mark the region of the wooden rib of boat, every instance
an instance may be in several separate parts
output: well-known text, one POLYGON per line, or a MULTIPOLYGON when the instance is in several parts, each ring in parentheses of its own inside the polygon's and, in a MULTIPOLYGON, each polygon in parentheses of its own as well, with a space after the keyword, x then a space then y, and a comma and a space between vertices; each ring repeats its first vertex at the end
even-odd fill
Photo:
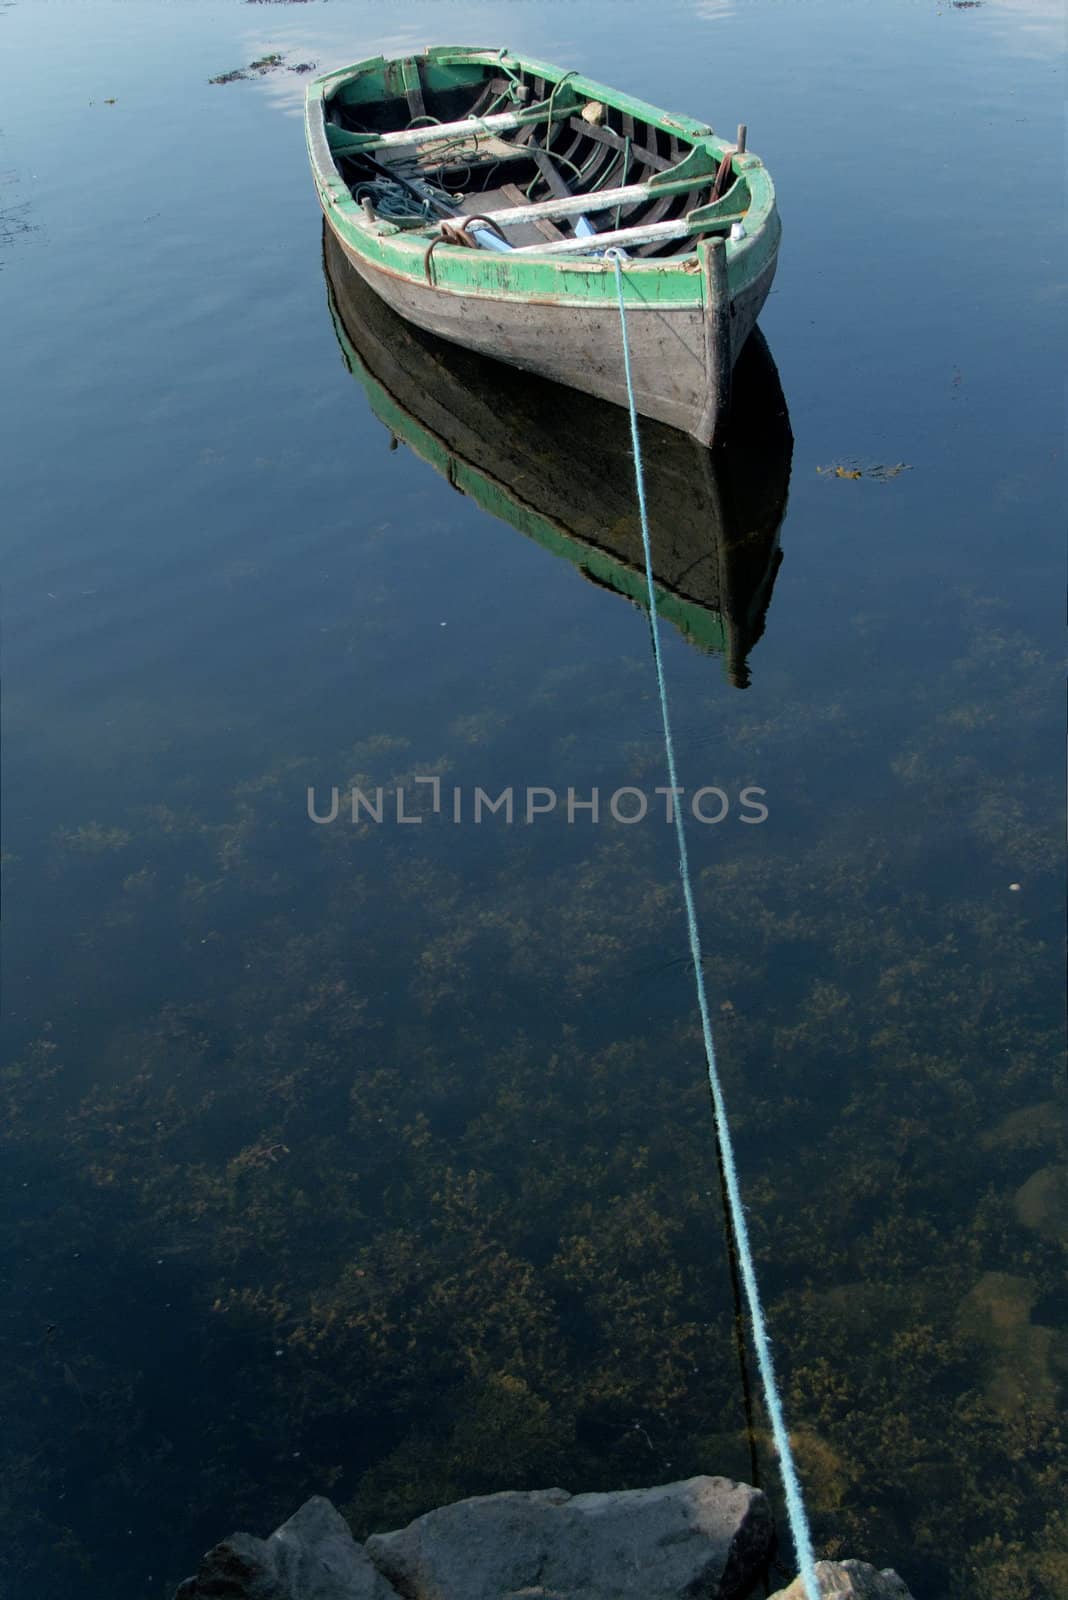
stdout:
MULTIPOLYGON (((482 508, 569 562, 586 578, 646 608, 647 593, 641 532, 635 501, 628 415, 616 407, 442 341, 396 316, 352 268, 335 234, 324 227, 324 272, 334 329, 347 367, 362 385, 374 413, 388 430, 482 508)), ((792 453, 789 419, 775 364, 758 330, 740 357, 735 377, 735 413, 739 424, 723 448, 712 450, 666 425, 645 422, 646 488, 659 610, 694 646, 723 656, 729 681, 742 688, 749 683, 748 655, 761 635, 780 558, 779 531, 785 513, 792 453)))
POLYGON ((636 401, 640 412, 709 443, 724 436, 732 371, 768 294, 775 271, 781 229, 770 176, 744 140, 723 141, 705 124, 660 110, 573 72, 501 50, 442 47, 401 59, 374 58, 311 81, 306 96, 306 130, 310 158, 325 217, 351 264, 398 314, 445 339, 620 405, 626 402, 615 262, 605 252, 621 250, 636 401))

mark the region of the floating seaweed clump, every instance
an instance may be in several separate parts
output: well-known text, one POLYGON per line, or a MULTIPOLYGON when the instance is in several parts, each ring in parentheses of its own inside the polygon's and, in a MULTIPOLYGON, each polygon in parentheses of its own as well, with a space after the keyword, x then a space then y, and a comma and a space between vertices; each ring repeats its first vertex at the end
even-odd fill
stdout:
MULTIPOLYGON (((271 73, 284 70, 301 76, 315 70, 315 63, 307 60, 288 65, 281 53, 269 53, 240 69, 233 69, 218 75, 208 80, 211 85, 220 85, 265 76, 271 73)), ((283 3, 283 0, 255 0, 255 3, 283 3)), ((299 0, 284 0, 284 3, 299 3, 299 0)))
POLYGON ((861 465, 855 462, 848 462, 816 467, 817 473, 838 479, 857 480, 868 478, 882 482, 888 481, 911 469, 909 464, 901 462, 894 464, 879 463, 868 465, 861 465))
MULTIPOLYGON (((29 219, 29 202, 17 202, 13 204, 0 204, 0 248, 11 245, 15 239, 35 231, 35 225, 29 219)), ((11 173, 2 173, 0 177, 0 188, 17 181, 11 173)), ((0 267, 2 267, 2 258, 0 258, 0 267)))

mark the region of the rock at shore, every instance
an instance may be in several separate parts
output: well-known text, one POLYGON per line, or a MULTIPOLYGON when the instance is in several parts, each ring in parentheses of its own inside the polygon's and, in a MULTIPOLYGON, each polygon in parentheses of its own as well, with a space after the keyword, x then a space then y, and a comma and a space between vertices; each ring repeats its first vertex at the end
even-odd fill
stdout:
MULTIPOLYGON (((903 1581, 892 1569, 878 1570, 864 1561, 846 1560, 842 1562, 817 1561, 815 1568, 820 1587, 820 1600, 913 1600, 903 1581)), ((802 1580, 799 1576, 791 1585, 771 1596, 769 1600, 807 1600, 802 1580)))
POLYGON ((329 1500, 314 1497, 266 1541, 237 1533, 208 1553, 197 1576, 180 1585, 174 1600, 451 1600, 723 1600, 733 1600, 749 1588, 767 1560, 773 1530, 768 1502, 760 1491, 727 1479, 702 1476, 656 1488, 573 1496, 561 1489, 503 1493, 466 1500, 431 1511, 400 1531, 373 1536, 361 1547, 329 1500))
POLYGON ((572 1496, 562 1489, 502 1493, 467 1500, 431 1511, 402 1530, 369 1538, 365 1549, 402 1596, 417 1600, 627 1600, 730 1600, 749 1587, 767 1558, 772 1532, 769 1506, 762 1492, 724 1478, 700 1477, 649 1489, 572 1496))
MULTIPOLYGON (((768 1503, 760 1491, 727 1479, 702 1476, 654 1488, 573 1496, 561 1489, 503 1493, 470 1499, 431 1511, 397 1532, 373 1536, 361 1547, 329 1500, 315 1496, 267 1540, 236 1533, 208 1553, 197 1576, 181 1584, 173 1600, 733 1600, 750 1590, 767 1561, 773 1531, 768 1503)), ((821 1600, 913 1600, 898 1574, 857 1561, 816 1562, 821 1600)), ((770 1600, 807 1600, 799 1578, 770 1600)))
POLYGON ((207 1553, 197 1576, 180 1585, 173 1600, 397 1600, 396 1592, 381 1575, 328 1499, 314 1496, 265 1541, 238 1532, 207 1553))

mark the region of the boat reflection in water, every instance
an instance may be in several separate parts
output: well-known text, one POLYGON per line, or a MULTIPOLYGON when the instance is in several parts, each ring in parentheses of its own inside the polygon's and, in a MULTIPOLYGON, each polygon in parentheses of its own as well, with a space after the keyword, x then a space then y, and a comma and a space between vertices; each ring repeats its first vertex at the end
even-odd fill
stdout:
MULTIPOLYGON (((330 231, 324 229, 324 263, 331 314, 347 367, 364 387, 374 413, 392 433, 490 513, 572 563, 587 578, 647 609, 647 591, 627 411, 464 349, 420 330, 392 312, 351 267, 330 231)), ((644 418, 640 425, 659 613, 697 647, 723 655, 730 683, 743 688, 749 683, 748 655, 761 636, 781 553, 778 534, 785 514, 793 441, 777 369, 758 329, 749 338, 735 369, 729 443, 712 451, 684 433, 644 418)))

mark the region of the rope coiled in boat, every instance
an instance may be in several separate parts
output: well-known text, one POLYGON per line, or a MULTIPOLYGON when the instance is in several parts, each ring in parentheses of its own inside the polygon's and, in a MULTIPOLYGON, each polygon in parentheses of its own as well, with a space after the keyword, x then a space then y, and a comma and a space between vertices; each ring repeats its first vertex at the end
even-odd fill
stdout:
POLYGON ((405 179, 403 183, 377 177, 361 181, 352 188, 353 197, 359 204, 365 197, 370 199, 376 214, 384 220, 398 223, 431 221, 439 217, 443 205, 453 210, 456 204, 454 197, 441 187, 420 178, 405 179))

